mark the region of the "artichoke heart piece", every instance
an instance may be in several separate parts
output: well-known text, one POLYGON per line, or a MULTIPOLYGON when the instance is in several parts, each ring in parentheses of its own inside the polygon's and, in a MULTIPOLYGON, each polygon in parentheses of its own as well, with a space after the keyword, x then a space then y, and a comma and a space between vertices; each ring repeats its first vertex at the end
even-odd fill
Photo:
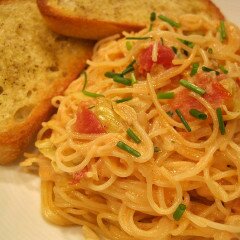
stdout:
POLYGON ((134 109, 131 107, 125 104, 117 104, 113 105, 113 107, 114 110, 124 121, 125 122, 129 125, 132 125, 136 120, 137 122, 137 115, 134 109))
POLYGON ((124 125, 124 123, 121 118, 114 110, 111 101, 106 99, 98 99, 98 102, 93 110, 104 127, 106 127, 107 131, 110 132, 119 132, 122 130, 126 129, 127 126, 124 125))
POLYGON ((51 160, 54 160, 55 158, 56 147, 48 140, 50 139, 46 139, 42 140, 38 140, 35 144, 35 145, 38 149, 43 155, 51 160))

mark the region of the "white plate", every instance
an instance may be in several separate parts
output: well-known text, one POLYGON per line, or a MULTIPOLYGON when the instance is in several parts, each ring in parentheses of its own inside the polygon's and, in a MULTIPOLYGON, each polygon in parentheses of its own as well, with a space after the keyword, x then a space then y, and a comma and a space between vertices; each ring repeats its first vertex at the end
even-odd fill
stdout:
MULTIPOLYGON (((38 177, 21 172, 19 166, 3 167, 0 166, 0 240, 43 240, 41 239, 50 240, 81 240, 80 227, 58 227, 45 222, 40 213, 40 190, 39 192, 40 183, 38 177)), ((240 18, 238 17, 240 10, 240 0, 213 0, 220 7, 221 11, 225 14, 226 18, 240 26, 240 18)))

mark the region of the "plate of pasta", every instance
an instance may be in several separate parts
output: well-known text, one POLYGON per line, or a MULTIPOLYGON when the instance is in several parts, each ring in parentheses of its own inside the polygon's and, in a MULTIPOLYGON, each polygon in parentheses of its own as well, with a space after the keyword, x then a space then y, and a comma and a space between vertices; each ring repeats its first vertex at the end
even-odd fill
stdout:
MULTIPOLYGON (((18 166, 0 169, 1 209, 1 238, 10 240, 69 239, 121 239, 125 240, 186 239, 210 239, 223 240, 240 239, 240 68, 240 30, 233 24, 227 21, 210 21, 197 15, 185 15, 174 19, 152 12, 148 27, 136 33, 123 32, 123 37, 117 35, 101 40, 95 45, 93 58, 87 61, 88 67, 69 87, 64 95, 53 98, 52 103, 58 110, 39 132, 35 145, 38 151, 33 153, 27 153, 23 162, 18 166), (40 179, 34 175, 27 174, 19 168, 39 172, 40 179), (44 217, 50 224, 43 219, 41 212, 44 217)), ((238 17, 239 1, 215 1, 227 18, 240 26, 238 17)))

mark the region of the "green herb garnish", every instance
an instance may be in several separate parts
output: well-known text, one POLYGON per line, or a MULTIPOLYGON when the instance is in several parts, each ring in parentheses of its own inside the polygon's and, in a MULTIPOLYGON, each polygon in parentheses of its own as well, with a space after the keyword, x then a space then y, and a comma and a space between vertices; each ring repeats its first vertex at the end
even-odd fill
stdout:
POLYGON ((190 76, 194 76, 197 72, 199 67, 199 63, 193 63, 192 65, 192 69, 190 75, 190 76))
POLYGON ((150 15, 150 21, 152 22, 156 20, 156 13, 154 12, 153 11, 150 15))
POLYGON ((153 37, 126 37, 127 40, 145 40, 150 39, 153 37))
POLYGON ((225 127, 223 119, 222 112, 221 108, 217 108, 216 111, 219 125, 219 129, 222 135, 226 134, 225 133, 225 127))
POLYGON ((88 78, 87 79, 87 74, 84 70, 83 75, 84 73, 84 82, 83 86, 82 91, 83 94, 89 97, 97 98, 100 97, 104 97, 104 95, 96 93, 90 92, 85 90, 87 84, 88 78))
POLYGON ((170 111, 165 112, 171 117, 173 116, 174 112, 170 111))
POLYGON ((187 122, 179 109, 176 109, 175 111, 183 124, 188 132, 191 132, 191 129, 188 123, 187 122))
POLYGON ((191 115, 196 118, 202 120, 208 119, 207 118, 207 114, 204 113, 196 109, 190 109, 189 111, 190 115, 191 115))
POLYGON ((129 146, 123 142, 121 141, 119 141, 116 146, 121 149, 136 157, 140 157, 141 155, 138 151, 129 146))
POLYGON ((207 51, 210 55, 211 54, 213 53, 213 49, 212 48, 208 48, 207 51))
POLYGON ((105 77, 109 78, 113 78, 117 76, 120 76, 121 78, 122 74, 121 73, 107 72, 105 73, 105 77))
POLYGON ((225 74, 228 74, 228 70, 226 69, 225 68, 225 67, 221 65, 220 67, 219 65, 219 69, 225 74))
POLYGON ((125 68, 127 69, 123 70, 124 71, 120 74, 123 76, 128 73, 134 71, 134 67, 133 66, 136 62, 136 60, 134 60, 125 68))
POLYGON ((181 79, 180 82, 181 85, 187 88, 200 95, 206 94, 204 93, 207 92, 203 89, 187 81, 188 80, 181 79))
POLYGON ((178 28, 182 25, 181 24, 176 22, 173 20, 163 15, 159 15, 158 18, 165 22, 166 22, 172 26, 178 28))
POLYGON ((185 45, 191 48, 195 47, 194 46, 194 43, 190 41, 179 38, 176 39, 179 40, 181 42, 185 45))
POLYGON ((225 28, 225 24, 223 20, 219 22, 221 23, 220 24, 219 28, 221 41, 225 40, 227 37, 226 29, 225 28))
POLYGON ((150 24, 149 31, 152 31, 153 23, 156 19, 156 13, 154 12, 153 11, 150 15, 150 21, 151 23, 150 24))
POLYGON ((160 38, 161 42, 161 45, 164 46, 164 41, 162 37, 160 38))
POLYGON ((134 142, 138 144, 141 143, 141 139, 134 133, 132 129, 128 128, 127 130, 127 134, 134 142))
POLYGON ((170 99, 174 98, 174 92, 160 92, 158 93, 157 94, 157 98, 160 99, 170 99))
POLYGON ((186 205, 182 204, 179 204, 179 205, 173 214, 173 218, 177 221, 179 221, 181 218, 186 209, 186 205))
POLYGON ((84 76, 84 81, 82 91, 84 91, 86 87, 88 78, 87 79, 87 74, 84 70, 83 74, 84 76))
POLYGON ((122 77, 128 73, 132 72, 133 70, 134 72, 134 68, 133 66, 136 61, 137 60, 133 60, 126 68, 126 69, 123 70, 122 73, 108 72, 105 73, 105 76, 109 78, 111 78, 122 77))
POLYGON ((113 79, 114 82, 120 83, 124 85, 131 86, 132 84, 132 80, 128 78, 125 78, 121 76, 114 76, 113 79))
POLYGON ((132 83, 133 84, 137 83, 137 80, 134 73, 131 73, 131 77, 132 83))
POLYGON ((85 91, 87 90, 85 90, 81 92, 85 95, 93 98, 104 97, 104 95, 96 93, 85 91))
POLYGON ((88 109, 91 109, 95 107, 95 105, 91 105, 93 106, 88 107, 88 109))
POLYGON ((208 67, 204 66, 202 66, 202 70, 205 72, 209 72, 213 71, 217 74, 215 75, 218 75, 221 73, 218 71, 216 71, 208 67))
POLYGON ((175 46, 173 46, 171 47, 174 53, 177 54, 178 50, 175 46))
POLYGON ((127 98, 123 98, 115 101, 116 103, 120 103, 132 100, 132 97, 125 97, 127 98))
POLYGON ((126 41, 126 47, 129 52, 132 48, 132 43, 130 41, 126 41))

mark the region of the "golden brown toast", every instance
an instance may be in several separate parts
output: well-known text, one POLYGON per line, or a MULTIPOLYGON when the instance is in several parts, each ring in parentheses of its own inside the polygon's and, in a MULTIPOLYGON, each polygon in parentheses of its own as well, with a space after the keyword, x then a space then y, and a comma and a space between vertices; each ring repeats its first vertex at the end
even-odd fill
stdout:
POLYGON ((62 94, 71 81, 77 77, 85 65, 86 59, 90 58, 92 53, 92 43, 70 38, 64 37, 54 33, 47 28, 41 16, 34 0, 12 0, 8 1, 0 1, 0 29, 1 33, 0 44, 0 50, 1 54, 0 63, 0 164, 5 164, 11 162, 21 155, 24 150, 33 139, 40 127, 42 122, 46 120, 52 112, 51 98, 56 95, 62 94))
POLYGON ((224 18, 219 9, 209 0, 130 0, 111 0, 100 0, 98 1, 92 0, 37 0, 38 6, 48 25, 52 30, 63 35, 77 37, 87 39, 100 39, 124 31, 137 31, 141 29, 149 23, 149 17, 151 12, 155 11, 156 13, 166 15, 173 18, 180 15, 190 13, 196 13, 202 15, 207 18, 214 19, 220 19, 224 18))

